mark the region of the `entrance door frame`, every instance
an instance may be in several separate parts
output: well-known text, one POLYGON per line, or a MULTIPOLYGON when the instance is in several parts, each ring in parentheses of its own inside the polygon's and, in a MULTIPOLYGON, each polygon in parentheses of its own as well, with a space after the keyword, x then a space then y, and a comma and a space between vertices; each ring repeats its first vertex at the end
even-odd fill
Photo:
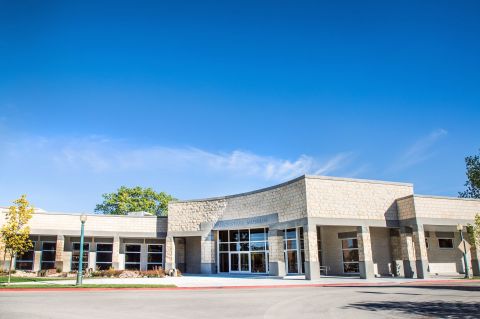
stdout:
POLYGON ((232 273, 251 273, 251 259, 250 252, 248 251, 237 251, 233 252, 229 252, 229 272, 232 273), (242 254, 247 256, 248 258, 248 270, 241 270, 241 256, 242 254), (232 270, 232 266, 231 257, 233 255, 238 255, 238 269, 240 270, 232 270))

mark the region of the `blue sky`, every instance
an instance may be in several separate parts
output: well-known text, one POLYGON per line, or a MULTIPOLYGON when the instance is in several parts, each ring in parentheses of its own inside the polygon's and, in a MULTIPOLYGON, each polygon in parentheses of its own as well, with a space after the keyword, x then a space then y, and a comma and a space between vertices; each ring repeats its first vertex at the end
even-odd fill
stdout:
POLYGON ((120 186, 149 186, 183 199, 223 195, 269 186, 306 173, 337 176, 412 182, 417 193, 457 196, 465 181, 464 156, 477 153, 480 146, 480 40, 480 3, 476 1, 349 2, 293 1, 224 1, 126 2, 0 1, 0 206, 5 206, 24 192, 34 205, 52 211, 92 211, 103 193, 113 191, 120 186))

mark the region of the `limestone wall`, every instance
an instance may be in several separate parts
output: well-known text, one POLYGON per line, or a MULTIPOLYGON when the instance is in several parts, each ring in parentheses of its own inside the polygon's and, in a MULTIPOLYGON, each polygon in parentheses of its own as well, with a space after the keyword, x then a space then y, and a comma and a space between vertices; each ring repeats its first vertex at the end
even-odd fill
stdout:
POLYGON ((313 217, 336 218, 369 219, 384 220, 394 220, 398 219, 396 200, 398 198, 413 194, 413 186, 410 184, 350 179, 311 176, 307 176, 306 181, 308 216, 313 217))
MULTIPOLYGON (((89 215, 85 227, 85 231, 86 235, 113 233, 125 235, 131 234, 136 235, 143 233, 155 238, 154 234, 167 232, 167 218, 158 218, 154 216, 121 216, 99 215, 89 215)), ((80 224, 79 215, 67 214, 39 213, 35 213, 29 223, 32 234, 77 234, 80 230, 80 224)), ((5 213, 0 211, 0 228, 5 221, 5 213)))
POLYGON ((473 220, 476 214, 480 214, 480 200, 454 198, 442 197, 426 196, 414 195, 416 218, 430 218, 453 219, 460 219, 473 220))
POLYGON ((202 223, 214 223, 220 220, 227 220, 247 218, 277 213, 279 222, 297 219, 306 217, 305 186, 305 179, 300 178, 290 182, 266 189, 253 192, 220 198, 201 200, 185 201, 173 202, 169 204, 169 214, 168 231, 200 231, 202 223))

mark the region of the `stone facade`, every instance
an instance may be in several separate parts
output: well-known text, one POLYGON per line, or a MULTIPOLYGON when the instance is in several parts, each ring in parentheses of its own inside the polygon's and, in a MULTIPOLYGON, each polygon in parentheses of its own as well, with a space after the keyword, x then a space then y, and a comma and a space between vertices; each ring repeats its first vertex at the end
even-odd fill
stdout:
MULTIPOLYGON (((289 268, 290 258, 297 258, 298 270, 308 279, 318 278, 322 272, 334 275, 357 275, 363 278, 375 276, 399 276, 423 278, 442 269, 453 269, 459 273, 464 272, 458 236, 454 238, 455 246, 451 250, 439 249, 436 245, 435 232, 455 232, 457 224, 465 225, 472 222, 476 213, 480 213, 480 201, 442 197, 414 195, 413 184, 316 176, 303 176, 279 185, 242 194, 201 200, 177 201, 170 203, 168 219, 154 216, 117 216, 89 215, 85 229, 86 242, 91 243, 88 265, 95 268, 96 261, 95 243, 106 241, 113 244, 112 266, 117 269, 125 268, 125 245, 132 242, 141 246, 141 269, 147 268, 148 243, 154 242, 163 245, 164 268, 205 273, 217 273, 219 265, 219 231, 263 228, 268 234, 268 242, 266 271, 271 275, 284 276, 289 268), (296 255, 287 256, 285 235, 292 234, 292 228, 296 234, 296 255), (342 247, 342 238, 349 238, 348 245, 354 245, 346 249, 342 247), (318 230, 321 234, 321 240, 317 242, 318 230)), ((72 244, 78 240, 80 224, 78 215, 58 213, 44 213, 36 212, 30 222, 31 232, 36 242, 34 258, 34 270, 40 269, 41 264, 42 242, 55 242, 55 267, 70 271, 72 256, 72 244)), ((469 266, 475 272, 480 274, 479 249, 473 248, 468 252, 469 266)), ((0 228, 4 220, 0 210, 0 228)))

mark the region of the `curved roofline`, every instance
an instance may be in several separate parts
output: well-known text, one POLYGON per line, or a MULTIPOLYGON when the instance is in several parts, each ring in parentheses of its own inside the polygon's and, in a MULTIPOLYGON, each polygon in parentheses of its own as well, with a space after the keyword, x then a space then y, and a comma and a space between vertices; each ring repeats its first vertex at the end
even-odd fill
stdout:
POLYGON ((197 202, 204 201, 222 200, 232 198, 250 195, 267 191, 282 187, 296 182, 305 178, 306 178, 306 175, 303 175, 288 181, 284 182, 283 183, 260 189, 252 191, 229 195, 214 197, 198 199, 185 200, 181 200, 171 201, 172 204, 179 203, 197 202))
POLYGON ((301 175, 301 176, 285 182, 276 185, 247 192, 229 195, 214 197, 196 199, 186 200, 180 200, 172 201, 171 204, 180 203, 199 202, 203 201, 207 201, 222 200, 244 196, 250 195, 267 191, 283 187, 296 182, 303 179, 316 179, 338 181, 379 184, 389 185, 406 186, 413 187, 412 183, 393 182, 376 180, 362 179, 347 178, 326 176, 314 175, 301 175))

